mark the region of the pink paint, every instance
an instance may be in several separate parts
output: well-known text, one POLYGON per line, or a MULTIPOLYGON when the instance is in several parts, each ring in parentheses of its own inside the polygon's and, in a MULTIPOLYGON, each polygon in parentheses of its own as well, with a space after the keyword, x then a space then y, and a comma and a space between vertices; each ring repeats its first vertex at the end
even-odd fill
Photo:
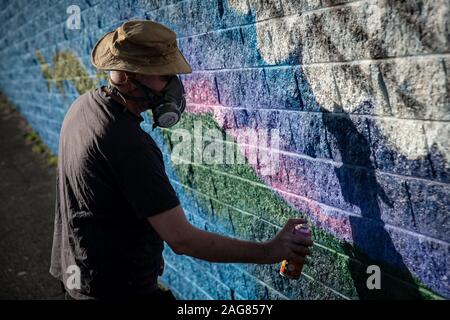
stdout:
POLYGON ((220 103, 217 96, 216 89, 214 84, 211 80, 207 79, 199 80, 194 81, 189 79, 189 76, 185 75, 182 80, 183 80, 183 85, 185 89, 185 95, 187 103, 193 103, 209 105, 215 105, 220 103))
MULTIPOLYGON (((308 192, 313 189, 314 181, 309 181, 306 175, 299 174, 299 171, 294 169, 295 163, 291 163, 293 158, 280 156, 279 171, 275 174, 269 176, 261 174, 261 168, 256 164, 250 164, 253 169, 259 177, 297 211, 304 212, 317 227, 324 229, 340 239, 352 242, 352 233, 348 215, 337 210, 320 204, 315 201, 308 199, 308 192)), ((193 83, 185 80, 184 83, 186 88, 191 88, 191 90, 186 90, 188 103, 186 111, 193 114, 210 114, 224 131, 236 140, 238 137, 238 130, 243 128, 236 128, 233 109, 225 107, 219 104, 216 97, 215 90, 211 84, 205 81, 198 83, 193 83)), ((241 153, 247 156, 249 153, 249 148, 254 148, 258 149, 258 146, 250 147, 246 145, 239 144, 238 146, 241 153)))

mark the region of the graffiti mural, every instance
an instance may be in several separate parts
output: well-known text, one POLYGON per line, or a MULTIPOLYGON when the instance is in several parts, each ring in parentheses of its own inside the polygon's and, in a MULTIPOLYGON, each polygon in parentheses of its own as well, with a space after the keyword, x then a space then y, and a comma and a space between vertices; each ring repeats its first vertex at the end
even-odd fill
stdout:
MULTIPOLYGON (((168 174, 190 221, 201 228, 241 238, 263 240, 270 238, 290 216, 305 216, 311 221, 315 243, 312 256, 300 281, 289 281, 279 276, 277 265, 215 264, 176 255, 167 248, 165 252, 167 267, 162 279, 179 297, 215 299, 433 299, 450 297, 449 277, 450 191, 449 168, 450 104, 448 79, 449 49, 448 23, 449 5, 447 1, 348 1, 238 0, 132 1, 119 0, 111 2, 92 1, 81 6, 81 30, 67 30, 62 17, 59 25, 42 27, 39 16, 16 31, 21 35, 34 28, 42 31, 9 47, 11 37, 2 31, 0 89, 13 101, 51 149, 56 152, 60 125, 70 103, 78 96, 104 82, 105 76, 92 69, 89 62, 89 53, 97 38, 127 19, 146 18, 165 24, 177 33, 179 45, 195 72, 182 76, 188 103, 187 110, 179 124, 170 129, 153 129, 144 122, 142 126, 162 148, 168 174), (240 139, 243 132, 249 129, 280 133, 277 148, 240 139), (225 163, 196 162, 196 154, 206 155, 211 145, 217 143, 235 160, 225 163), (193 137, 191 154, 186 161, 177 161, 176 149, 183 131, 193 137), (381 290, 369 290, 366 284, 370 264, 381 268, 381 290), (277 162, 277 168, 268 174, 263 160, 267 149, 277 162), (206 139, 204 133, 209 131, 220 133, 206 139)), ((11 17, 5 21, 6 27, 21 22, 19 17, 11 17)), ((10 16, 10 7, 5 4, 0 14, 10 16)), ((65 9, 62 3, 54 7, 54 12, 65 9)))

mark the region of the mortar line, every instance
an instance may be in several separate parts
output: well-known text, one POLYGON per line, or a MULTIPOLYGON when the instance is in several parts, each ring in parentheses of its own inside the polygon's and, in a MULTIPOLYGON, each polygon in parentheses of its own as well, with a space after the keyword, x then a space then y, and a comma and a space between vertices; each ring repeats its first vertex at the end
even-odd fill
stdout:
MULTIPOLYGON (((218 29, 214 29, 199 33, 191 35, 185 35, 176 39, 185 39, 199 37, 209 34, 229 31, 234 29, 238 29, 243 27, 247 27, 255 25, 264 23, 271 20, 285 19, 291 19, 297 16, 307 15, 312 14, 323 11, 327 11, 331 9, 338 9, 342 7, 355 6, 359 3, 366 2, 369 0, 353 0, 355 1, 350 1, 346 3, 337 4, 329 6, 313 9, 305 10, 300 12, 296 12, 280 16, 274 16, 258 20, 256 20, 256 14, 255 16, 255 20, 251 22, 218 29)), ((231 9, 232 11, 237 12, 238 10, 231 9)), ((252 8, 249 9, 252 10, 252 8)))
MULTIPOLYGON (((259 69, 281 69, 285 68, 298 69, 301 67, 330 66, 330 67, 337 66, 373 64, 378 64, 381 62, 389 62, 399 60, 413 60, 415 61, 435 59, 443 59, 450 58, 450 52, 446 52, 444 53, 425 53, 413 55, 403 55, 369 59, 359 59, 339 61, 333 61, 293 64, 259 65, 239 67, 216 68, 200 69, 193 69, 192 74, 229 72, 259 69)), ((61 42, 59 44, 37 49, 42 51, 48 49, 61 47, 61 42)), ((69 43, 84 35, 84 33, 74 38, 63 41, 69 43)), ((25 53, 20 56, 28 55, 32 56, 32 53, 25 53)), ((10 57, 11 58, 18 59, 18 56, 10 57)), ((0 50, 0 56, 2 56, 2 50, 0 50)), ((26 69, 29 67, 23 67, 22 69, 26 69)), ((101 29, 108 28, 106 26, 101 29)), ((66 49, 70 51, 70 48, 66 49)))
POLYGON ((198 73, 219 72, 223 72, 241 70, 261 69, 264 68, 268 69, 275 68, 287 68, 317 66, 330 66, 351 65, 355 65, 377 63, 387 61, 389 62, 399 60, 427 60, 432 58, 441 59, 450 58, 450 52, 445 52, 443 53, 424 53, 413 55, 407 55, 389 56, 380 58, 364 59, 358 59, 338 61, 333 61, 315 62, 309 63, 287 64, 279 64, 273 65, 273 64, 239 67, 217 68, 193 69, 192 74, 198 73))
MULTIPOLYGON (((307 198, 299 195, 290 194, 290 195, 301 199, 305 201, 311 201, 315 203, 320 206, 339 212, 339 214, 346 216, 372 220, 379 224, 381 224, 388 229, 392 229, 406 233, 416 237, 428 238, 433 241, 441 244, 445 246, 450 246, 447 242, 436 238, 412 231, 395 226, 388 223, 378 221, 368 217, 364 217, 360 215, 337 208, 331 206, 320 202, 316 200, 307 198)), ((219 203, 243 214, 251 216, 256 219, 258 219, 276 228, 281 229, 282 227, 252 212, 245 211, 239 208, 227 203, 223 202, 215 197, 204 193, 188 186, 174 179, 170 179, 170 181, 194 192, 206 198, 210 198, 219 203)), ((324 248, 337 254, 346 257, 350 257, 333 249, 320 244, 317 246, 324 248)), ((286 193, 288 192, 278 191, 280 193, 286 193)), ((339 241, 344 241, 346 240, 339 239, 339 241)), ((292 208, 288 203, 287 205, 292 208)))
MULTIPOLYGON (((289 300, 291 299, 284 295, 282 293, 271 286, 267 284, 257 277, 244 268, 235 265, 235 263, 230 265, 234 268, 235 268, 239 270, 239 272, 242 272, 249 276, 258 282, 262 285, 267 287, 281 295, 287 299, 289 300)), ((310 281, 315 282, 321 285, 327 289, 334 292, 334 294, 338 292, 326 285, 322 282, 309 275, 308 274, 308 279, 309 277, 310 281)), ((211 224, 209 221, 198 215, 192 212, 190 213, 205 222, 203 223, 207 223, 211 224)), ((230 287, 224 283, 219 279, 218 279, 221 283, 228 287, 230 287)), ((344 255, 338 254, 346 258, 351 258, 349 257, 344 255)), ((196 261, 191 258, 191 260, 195 262, 196 261)), ((321 248, 323 246, 317 245, 321 248)), ((328 249, 330 248, 323 247, 323 248, 328 249)), ((341 294, 338 295, 342 295, 344 298, 345 296, 341 294)), ((306 275, 306 272, 302 274, 306 275)), ((217 278, 213 276, 216 280, 217 278)), ((209 274, 209 271, 205 271, 208 272, 209 274)))
POLYGON ((214 300, 215 299, 211 296, 194 282, 192 281, 188 278, 178 272, 176 272, 177 270, 177 268, 175 266, 168 262, 164 262, 171 268, 175 271, 177 275, 178 276, 182 278, 187 282, 191 284, 191 285, 195 287, 200 291, 206 296, 210 298, 210 300, 214 300))
MULTIPOLYGON (((258 278, 253 275, 246 270, 237 266, 236 267, 234 263, 229 264, 234 268, 239 270, 241 272, 252 278, 253 278, 253 280, 261 285, 270 289, 286 299, 286 300, 290 300, 289 298, 268 284, 262 281, 258 278)), ((221 280, 212 274, 208 269, 203 267, 201 263, 199 263, 193 258, 189 256, 187 256, 187 258, 204 269, 205 269, 206 274, 207 273, 212 277, 223 285, 230 289, 232 289, 230 287, 221 280)), ((215 262, 210 262, 213 263, 215 262)))
MULTIPOLYGON (((195 166, 202 167, 209 171, 213 172, 220 175, 224 175, 253 185, 259 187, 266 189, 272 192, 274 191, 280 193, 284 193, 296 197, 303 197, 290 192, 281 190, 277 188, 272 188, 262 183, 252 181, 236 176, 230 174, 206 167, 204 165, 192 163, 188 163, 195 166)), ((371 218, 367 217, 364 217, 361 215, 354 214, 352 215, 361 218, 365 218, 380 224, 382 224, 387 227, 391 227, 392 229, 399 230, 405 233, 409 233, 410 235, 414 235, 419 238, 422 238, 430 240, 445 246, 449 246, 449 244, 442 240, 435 238, 431 236, 418 233, 392 225, 388 223, 371 218)), ((314 200, 317 204, 321 205, 330 206, 313 199, 308 199, 309 201, 314 200)), ((342 209, 331 207, 336 210, 337 209, 342 212, 349 213, 342 209)))
MULTIPOLYGON (((332 159, 323 158, 319 157, 312 157, 308 155, 284 150, 277 149, 277 150, 264 147, 256 146, 244 143, 245 144, 238 144, 237 142, 233 142, 214 139, 211 140, 215 142, 220 142, 234 145, 239 146, 249 147, 272 152, 291 157, 292 158, 302 159, 313 163, 317 162, 332 165, 333 167, 342 166, 349 168, 359 169, 367 171, 372 171, 381 175, 399 178, 403 180, 415 180, 447 188, 450 187, 450 182, 445 182, 434 180, 428 178, 398 174, 390 172, 383 171, 378 169, 371 169, 367 167, 348 164, 332 159)), ((188 162, 183 159, 178 157, 173 156, 173 158, 181 161, 181 163, 188 162)), ((203 138, 202 136, 192 135, 195 138, 203 138)), ((171 132, 173 131, 165 129, 163 131, 171 132)))
MULTIPOLYGON (((325 246, 319 243, 315 242, 314 245, 332 253, 342 257, 345 259, 353 261, 358 264, 362 266, 367 266, 367 264, 360 261, 354 258, 336 251, 333 249, 325 246)), ((397 281, 401 282, 408 286, 418 285, 420 291, 421 290, 434 295, 437 295, 431 291, 426 287, 422 285, 413 284, 402 279, 389 272, 383 271, 383 274, 388 277, 397 281)), ((322 282, 309 275, 307 276, 315 282, 317 282, 324 286, 328 289, 333 290, 333 289, 322 282)), ((195 213, 188 211, 199 219, 203 221, 210 224, 212 223, 201 216, 195 213)), ((248 272, 246 270, 241 268, 237 267, 239 269, 244 272, 248 272)), ((303 273, 306 275, 308 273, 303 273)), ((228 206, 230 205, 224 204, 228 206)))

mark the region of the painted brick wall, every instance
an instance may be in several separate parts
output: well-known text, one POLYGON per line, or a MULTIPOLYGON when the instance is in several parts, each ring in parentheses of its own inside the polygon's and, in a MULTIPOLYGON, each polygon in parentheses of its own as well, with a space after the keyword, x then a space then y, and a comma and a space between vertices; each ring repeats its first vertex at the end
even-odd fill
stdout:
POLYGON ((373 0, 346 1, 332 0, 131 0, 4 1, 0 3, 0 90, 17 107, 52 150, 57 151, 58 135, 65 112, 76 97, 104 82, 104 75, 95 71, 90 64, 89 54, 98 37, 132 18, 151 19, 165 24, 177 32, 179 46, 193 67, 194 73, 182 77, 187 92, 188 110, 175 128, 150 132, 164 152, 167 171, 191 222, 202 228, 246 239, 262 240, 272 237, 288 217, 304 215, 312 221, 316 243, 310 264, 299 281, 288 281, 278 275, 279 265, 216 264, 176 255, 166 248, 166 271, 162 280, 180 297, 191 299, 310 299, 449 298, 450 183, 449 166, 450 111, 448 71, 450 61, 449 26, 449 2, 445 0, 408 0, 403 1, 373 0), (180 128, 198 137, 198 123, 203 130, 218 129, 238 155, 262 146, 240 143, 238 129, 279 129, 280 143, 275 153, 280 161, 278 170, 272 175, 264 174, 260 162, 229 165, 192 162, 180 164, 170 157, 180 128), (368 290, 366 267, 373 264, 381 266, 382 290, 368 290), (81 9, 81 30, 70 30, 66 27, 67 7, 74 4, 81 9))

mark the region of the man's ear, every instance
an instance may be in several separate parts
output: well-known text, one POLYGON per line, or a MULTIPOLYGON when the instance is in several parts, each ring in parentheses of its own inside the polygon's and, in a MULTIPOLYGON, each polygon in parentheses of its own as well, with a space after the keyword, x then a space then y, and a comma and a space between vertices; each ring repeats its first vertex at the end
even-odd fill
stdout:
POLYGON ((127 72, 123 71, 110 71, 110 81, 123 93, 128 93, 132 92, 137 89, 136 88, 134 84, 131 82, 127 80, 133 75, 129 75, 127 72))
POLYGON ((127 83, 128 77, 125 71, 110 71, 110 78, 112 82, 119 86, 127 83))

